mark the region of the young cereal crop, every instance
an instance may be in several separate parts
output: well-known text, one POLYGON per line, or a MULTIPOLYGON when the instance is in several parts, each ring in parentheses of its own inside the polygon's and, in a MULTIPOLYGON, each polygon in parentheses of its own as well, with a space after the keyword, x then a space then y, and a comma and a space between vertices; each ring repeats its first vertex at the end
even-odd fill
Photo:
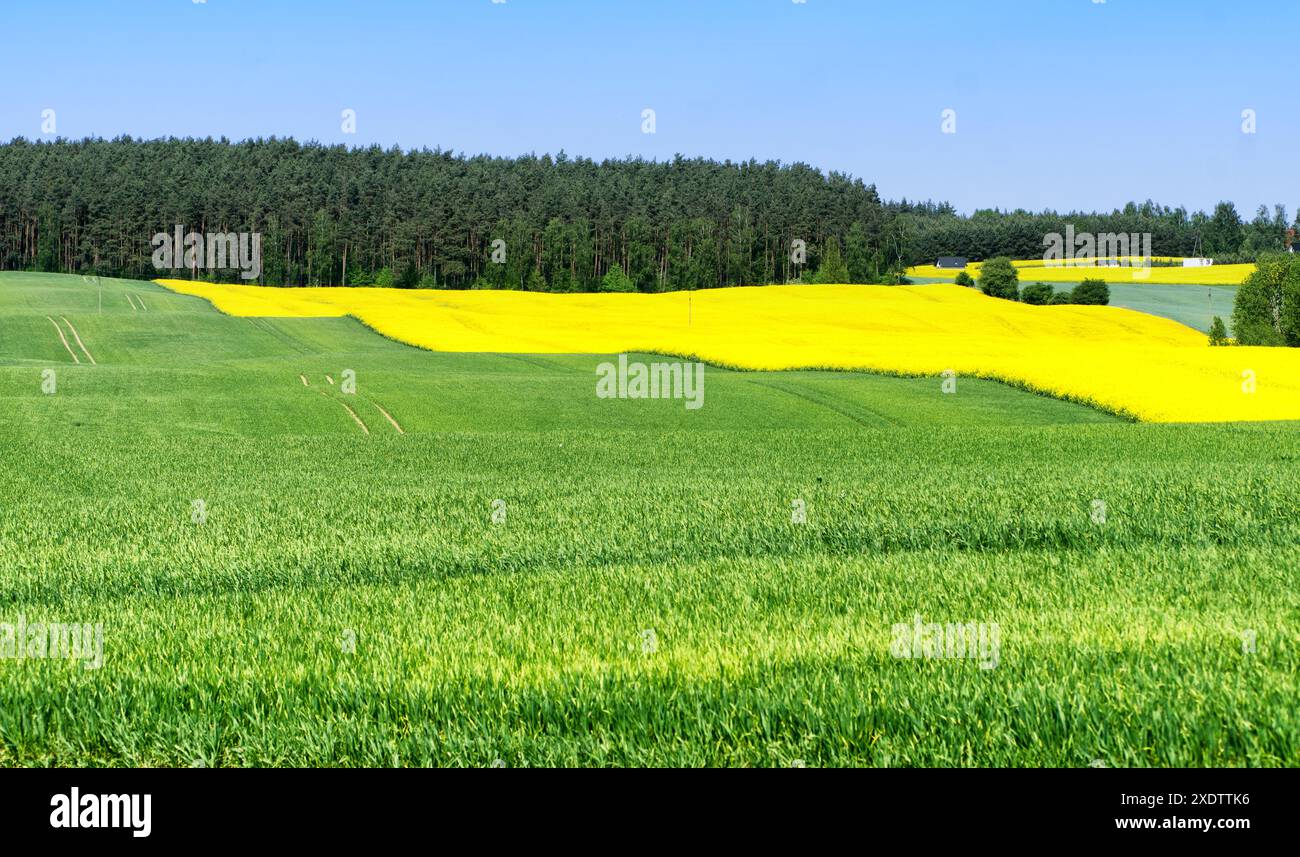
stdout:
MULTIPOLYGON (((150 283, 103 280, 103 313, 81 278, 0 273, 0 623, 103 623, 103 658, 0 657, 0 765, 393 765, 1090 766, 1299 765, 1300 581, 1299 433, 1289 423, 1143 424, 987 380, 814 371, 738 372, 707 366, 705 406, 688 411, 679 400, 598 399, 595 368, 610 355, 433 353, 380 337, 334 305, 310 318, 238 318, 150 283), (97 364, 72 363, 45 316, 72 321, 97 364), (933 641, 951 626, 980 629, 960 653, 933 641)), ((1082 313, 1074 323, 1093 331, 1101 314, 1082 313)), ((287 296, 318 308, 316 292, 287 296)))

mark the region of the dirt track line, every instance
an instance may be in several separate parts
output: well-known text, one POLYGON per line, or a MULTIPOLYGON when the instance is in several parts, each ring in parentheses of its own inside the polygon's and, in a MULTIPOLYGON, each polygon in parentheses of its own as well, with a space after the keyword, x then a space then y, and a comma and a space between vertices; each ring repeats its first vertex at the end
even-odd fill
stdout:
POLYGON ((388 421, 396 430, 400 434, 405 434, 404 430, 392 416, 380 405, 372 400, 371 403, 388 421))
POLYGON ((83 343, 77 331, 70 321, 64 315, 59 317, 67 324, 80 348, 92 365, 96 365, 96 361, 86 348, 83 343))
MULTIPOLYGON (((365 435, 369 436, 370 430, 354 410, 350 406, 345 403, 335 399, 348 413, 361 429, 365 435)), ((332 398, 322 391, 317 391, 320 396, 329 399, 332 398)))
POLYGON ((147 307, 142 299, 143 298, 136 294, 135 299, 139 304, 141 311, 147 311, 147 307))
POLYGON ((62 330, 52 317, 47 316, 47 318, 55 327, 60 339, 75 363, 79 364, 80 360, 72 350, 62 330))
POLYGON ((136 306, 132 298, 130 293, 125 293, 126 298, 133 311, 138 311, 136 306))
POLYGON ((340 402, 342 406, 352 417, 365 434, 369 435, 370 431, 366 425, 352 408, 348 405, 346 403, 340 402))

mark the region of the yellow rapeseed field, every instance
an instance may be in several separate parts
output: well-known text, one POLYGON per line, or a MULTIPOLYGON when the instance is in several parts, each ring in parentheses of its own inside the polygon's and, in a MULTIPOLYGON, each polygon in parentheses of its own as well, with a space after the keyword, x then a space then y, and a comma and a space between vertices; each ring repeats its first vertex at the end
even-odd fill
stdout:
MULTIPOLYGON (((1144 267, 1121 267, 1091 266, 1075 263, 1047 266, 1042 259, 1014 261, 1022 285, 1035 282, 1056 283, 1077 283, 1085 279, 1101 279, 1108 283, 1131 284, 1240 285, 1257 267, 1253 264, 1215 265, 1207 267, 1158 266, 1144 267)), ((936 267, 932 264, 910 267, 905 274, 909 277, 953 280, 958 269, 936 267)), ((982 262, 970 262, 965 269, 972 277, 978 278, 982 262)))
POLYGON ((903 287, 848 285, 750 287, 661 294, 553 294, 500 291, 434 291, 367 288, 275 288, 160 279, 169 289, 209 299, 220 311, 239 316, 352 316, 388 337, 435 351, 610 354, 640 350, 696 358, 715 364, 747 369, 834 368, 916 375, 956 374, 996 379, 1150 421, 1169 422, 1300 419, 1300 349, 1244 347, 1210 348, 1203 334, 1172 321, 1116 307, 1092 306, 1038 307, 987 297, 972 289, 943 284, 903 287))

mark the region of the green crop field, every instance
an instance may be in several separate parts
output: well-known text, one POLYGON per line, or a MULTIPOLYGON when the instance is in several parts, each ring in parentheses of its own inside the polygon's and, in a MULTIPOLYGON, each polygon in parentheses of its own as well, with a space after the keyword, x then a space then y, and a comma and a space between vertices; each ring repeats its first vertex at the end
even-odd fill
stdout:
POLYGON ((998 384, 965 379, 947 396, 936 379, 811 372, 756 374, 707 369, 705 407, 689 411, 676 400, 601 400, 593 394, 599 356, 435 354, 392 343, 350 319, 239 319, 149 283, 5 272, 0 292, 0 623, 103 623, 102 658, 0 657, 0 765, 488 765, 990 766, 1300 765, 1300 436, 1295 425, 1142 425, 998 384), (997 643, 974 657, 898 656, 898 627, 911 628, 975 622, 997 643))
POLYGON ((1110 304, 1172 319, 1180 323, 1208 333, 1216 316, 1222 318, 1230 333, 1237 286, 1216 286, 1141 284, 1110 284, 1110 304))
MULTIPOLYGON (((1122 307, 1170 319, 1208 334, 1215 316, 1221 317, 1230 332, 1235 298, 1238 286, 1212 286, 1185 284, 1142 283, 1109 283, 1108 287, 1110 296, 1110 305, 1122 307)), ((952 282, 952 277, 947 279, 916 277, 910 280, 918 284, 952 282)), ((1052 286, 1059 292, 1068 292, 1073 286, 1057 283, 1052 286)), ((1027 279, 1019 284, 1022 289, 1035 281, 1027 279)))

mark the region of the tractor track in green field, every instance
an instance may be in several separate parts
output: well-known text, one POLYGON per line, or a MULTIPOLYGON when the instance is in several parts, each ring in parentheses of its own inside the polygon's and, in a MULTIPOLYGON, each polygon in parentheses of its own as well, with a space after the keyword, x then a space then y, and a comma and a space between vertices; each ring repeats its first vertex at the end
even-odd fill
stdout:
POLYGON ((72 334, 78 346, 92 365, 97 365, 96 361, 84 344, 75 327, 66 317, 61 315, 60 317, 68 327, 72 334))
POLYGON ((369 436, 371 433, 369 428, 366 424, 351 406, 346 403, 323 392, 318 390, 317 393, 324 398, 337 402, 351 417, 360 428, 365 436, 369 436))
POLYGON ((863 406, 858 407, 873 416, 877 422, 872 422, 825 397, 816 395, 806 390, 798 390, 779 381, 748 378, 749 383, 775 390, 819 406, 838 414, 863 427, 874 428, 884 425, 897 427, 902 424, 879 412, 863 406))
MULTIPOLYGON (((58 316, 67 327, 78 347, 91 365, 97 365, 97 362, 84 343, 75 327, 65 315, 58 316)), ((78 364, 82 362, 72 348, 62 329, 52 316, 45 316, 54 326, 62 343, 72 358, 74 363, 78 364)))
POLYGON ((405 435, 405 431, 395 418, 382 406, 376 401, 369 397, 363 397, 387 420, 398 434, 405 435))
POLYGON ((47 318, 55 328, 63 345, 71 357, 74 363, 79 364, 80 360, 72 349, 62 329, 54 319, 50 316, 46 316, 47 318))
MULTIPOLYGON (((342 393, 327 392, 321 389, 312 389, 305 374, 299 374, 298 377, 303 385, 324 398, 334 401, 343 407, 367 436, 371 434, 370 428, 353 407, 341 398, 342 393)), ((357 398, 368 403, 388 422, 396 433, 404 436, 407 432, 385 407, 373 398, 363 395, 358 395, 357 398)))
POLYGON ((255 327, 281 342, 295 353, 302 355, 317 353, 317 350, 304 345, 300 340, 287 333, 265 318, 257 317, 247 317, 246 320, 255 327))
POLYGON ((552 370, 557 366, 556 362, 544 359, 534 355, 521 354, 515 353, 507 353, 500 355, 511 360, 521 362, 531 367, 552 370))

